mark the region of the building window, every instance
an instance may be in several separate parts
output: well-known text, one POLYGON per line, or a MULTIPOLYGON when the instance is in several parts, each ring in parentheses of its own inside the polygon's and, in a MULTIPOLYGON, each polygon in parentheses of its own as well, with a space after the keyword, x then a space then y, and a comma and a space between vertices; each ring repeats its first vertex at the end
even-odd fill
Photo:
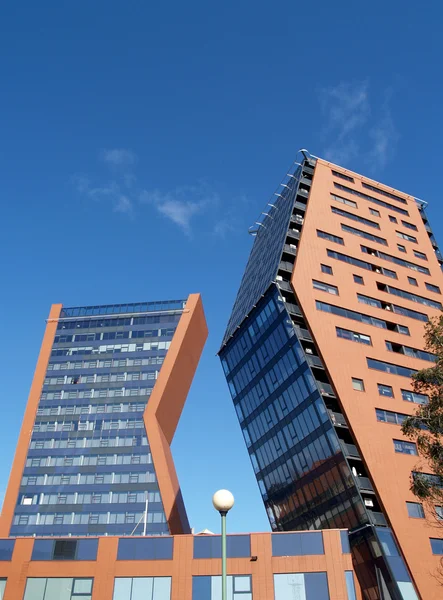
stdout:
POLYGON ((407 509, 408 513, 408 516, 412 518, 418 518, 422 519, 425 518, 423 507, 421 503, 411 502, 406 502, 407 509))
POLYGON ((360 275, 353 274, 353 279, 355 283, 360 285, 364 285, 364 281, 363 277, 359 276, 360 275))
POLYGON ((390 192, 383 190, 372 185, 364 182, 362 182, 362 187, 373 191, 377 193, 385 196, 395 200, 404 204, 408 204, 406 200, 390 192))
POLYGON ((385 410, 376 408, 376 415, 377 421, 382 422, 400 425, 402 425, 404 421, 408 418, 408 415, 385 410))
MULTIPOLYGON (((219 600, 221 597, 221 576, 193 576, 192 581, 192 600, 219 600)), ((252 586, 251 575, 235 575, 233 576, 227 575, 227 600, 252 600, 252 586)))
POLYGON ((329 284, 324 283, 317 280, 312 280, 313 286, 314 289, 326 292, 333 295, 338 295, 338 289, 336 286, 329 284))
POLYGON ((426 404, 430 401, 427 395, 414 392, 402 389, 401 392, 403 401, 412 402, 418 404, 426 404))
POLYGON ((346 554, 347 553, 351 553, 349 540, 348 531, 346 530, 341 530, 340 533, 341 545, 342 549, 342 553, 346 554))
POLYGON ((357 600, 354 581, 354 576, 353 571, 345 571, 345 575, 347 592, 347 600, 357 600))
POLYGON ((326 572, 313 572, 311 573, 294 573, 274 574, 274 600, 287 600, 291 598, 311 598, 317 600, 330 600, 327 577, 326 572))
POLYGON ((397 247, 400 252, 406 253, 406 247, 404 245, 398 244, 397 243, 397 247))
POLYGON ((393 439, 394 444, 394 448, 396 453, 401 453, 413 455, 418 455, 417 448, 416 444, 414 443, 401 440, 397 440, 393 439))
POLYGON ((406 234, 397 230, 396 233, 397 237, 398 237, 407 241, 414 242, 412 243, 417 243, 417 239, 415 237, 408 234, 406 234))
POLYGON ((119 539, 117 560, 172 560, 173 554, 173 546, 174 542, 172 537, 165 537, 158 538, 123 538, 119 539))
MULTIPOLYGON (((332 213, 336 214, 349 219, 360 223, 373 228, 380 229, 379 224, 375 222, 370 220, 341 209, 334 206, 331 206, 332 213)), ((338 200, 338 197, 333 198, 338 200)))
POLYGON ((403 366, 390 363, 370 358, 367 358, 367 362, 368 368, 381 371, 406 377, 411 378, 413 374, 417 373, 417 370, 408 368, 403 366))
POLYGON ((357 203, 351 200, 349 200, 331 193, 331 195, 332 199, 343 204, 350 206, 354 208, 358 208, 357 203))
POLYGON ((328 265, 321 264, 321 271, 326 274, 331 275, 333 275, 333 272, 332 267, 331 267, 328 265))
POLYGON ((293 556, 316 555, 324 555, 324 550, 322 532, 310 532, 308 533, 280 533, 272 534, 272 556, 293 556))
POLYGON ((443 555, 443 539, 431 538, 430 539, 432 553, 436 555, 443 555))
POLYGON ((367 335, 345 329, 336 326, 336 333, 337 337, 343 338, 352 341, 368 345, 372 345, 371 337, 367 335))
POLYGON ((418 231, 418 228, 414 224, 407 222, 403 220, 401 222, 403 226, 409 229, 416 231, 418 231))
POLYGON ((342 223, 341 225, 341 229, 346 232, 369 240, 387 246, 388 244, 386 239, 374 235, 355 228, 342 223))
POLYGON ((408 277, 408 282, 411 284, 409 285, 418 286, 418 283, 416 279, 412 277, 408 277))
POLYGON ((425 282, 425 286, 428 290, 436 293, 441 294, 441 291, 439 287, 435 285, 425 282))
POLYGON ((53 600, 57 599, 70 600, 91 600, 93 583, 93 578, 28 578, 27 580, 25 592, 23 600, 53 600))
POLYGON ((363 392, 365 391, 364 384, 363 380, 361 379, 356 378, 352 378, 352 386, 354 390, 363 392))
POLYGON ((439 520, 443 520, 443 506, 435 506, 435 508, 436 518, 439 520))
POLYGON ((317 230, 317 236, 324 239, 340 244, 340 245, 344 245, 344 241, 341 237, 319 230, 317 230))
POLYGON ((378 389, 379 395, 393 398, 394 396, 393 389, 391 386, 383 384, 378 383, 378 389))
POLYGON ((332 170, 333 177, 334 176, 343 179, 352 183, 354 183, 354 178, 343 173, 339 172, 335 170, 332 170))
POLYGON ((380 217, 380 212, 377 210, 370 207, 369 206, 369 210, 370 214, 371 214, 375 216, 380 217))
POLYGON ((5 578, 1 578, 0 581, 0 600, 4 599, 3 598, 6 585, 7 579, 5 578))
POLYGON ((393 205, 389 203, 378 199, 374 197, 344 185, 334 182, 334 187, 335 187, 350 194, 355 195, 366 200, 370 202, 399 213, 404 215, 409 216, 408 211, 399 207, 393 205))
POLYGON ((414 249, 413 252, 414 256, 417 258, 428 261, 426 254, 425 254, 422 252, 418 251, 414 249))
MULTIPOLYGON (((221 536, 199 536, 194 538, 194 559, 207 558, 221 558, 221 536)), ((250 557, 250 535, 229 535, 227 538, 227 556, 233 558, 250 557)))
POLYGON ((140 600, 138 599, 148 600, 152 599, 159 600, 170 600, 171 594, 171 577, 119 577, 114 579, 114 589, 113 600, 140 600))
POLYGON ((390 222, 397 223, 398 223, 397 218, 391 215, 389 215, 389 218, 390 222))

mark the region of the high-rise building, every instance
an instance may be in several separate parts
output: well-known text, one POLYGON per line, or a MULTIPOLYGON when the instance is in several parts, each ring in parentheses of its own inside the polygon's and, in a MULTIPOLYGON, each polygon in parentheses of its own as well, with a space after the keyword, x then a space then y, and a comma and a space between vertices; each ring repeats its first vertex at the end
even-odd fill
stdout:
POLYGON ((441 314, 443 279, 441 268, 443 261, 425 213, 426 202, 301 151, 300 157, 250 231, 255 239, 219 354, 273 531, 347 527, 355 568, 365 600, 427 600, 441 598, 441 587, 434 576, 443 553, 442 528, 428 526, 436 517, 409 490, 418 463, 426 473, 426 464, 417 455, 417 447, 401 433, 401 422, 428 398, 412 392, 411 374, 433 364, 434 356, 424 349, 424 325, 431 317, 441 314))
POLYGON ((190 531, 170 450, 170 445, 207 336, 207 329, 200 296, 195 294, 183 300, 68 308, 56 303, 51 308, 32 385, 6 494, 0 524, 0 536, 44 536, 163 535, 185 533, 190 531))

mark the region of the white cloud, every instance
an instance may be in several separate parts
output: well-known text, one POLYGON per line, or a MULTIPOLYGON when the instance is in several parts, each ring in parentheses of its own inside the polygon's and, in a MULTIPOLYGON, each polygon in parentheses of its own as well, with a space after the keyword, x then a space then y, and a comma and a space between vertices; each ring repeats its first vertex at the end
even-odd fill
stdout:
POLYGON ((133 213, 133 204, 131 200, 126 196, 122 195, 115 201, 114 205, 114 209, 113 207, 114 212, 118 212, 130 215, 134 214, 133 213))
POLYGON ((100 156, 102 160, 110 165, 115 166, 127 166, 135 164, 137 161, 137 156, 131 150, 120 148, 114 149, 106 149, 102 150, 100 156))
POLYGON ((158 190, 149 191, 145 190, 141 193, 140 198, 141 202, 153 205, 160 214, 169 219, 183 230, 187 235, 191 235, 191 222, 195 216, 205 211, 209 205, 215 206, 218 202, 218 196, 216 193, 209 191, 205 185, 198 186, 185 186, 179 187, 172 191, 166 192, 162 192, 158 190))
MULTIPOLYGON (((323 134, 325 142, 323 153, 326 159, 345 166, 352 160, 361 159, 365 162, 374 170, 383 168, 388 161, 398 138, 389 106, 391 94, 389 90, 384 91, 386 99, 381 107, 370 102, 368 81, 357 81, 355 82, 342 82, 338 85, 323 89, 320 94, 320 102, 325 121, 323 134)), ((383 94, 378 93, 378 98, 383 94)))

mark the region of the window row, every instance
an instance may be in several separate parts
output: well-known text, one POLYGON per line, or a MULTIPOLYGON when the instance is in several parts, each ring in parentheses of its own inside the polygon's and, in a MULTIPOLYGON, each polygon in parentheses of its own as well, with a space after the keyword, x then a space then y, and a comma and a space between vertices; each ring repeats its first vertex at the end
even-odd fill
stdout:
POLYGON ((363 182, 362 183, 362 187, 368 189, 377 193, 398 201, 404 204, 407 204, 407 201, 405 199, 398 196, 390 192, 386 191, 367 183, 363 182))
MULTIPOLYGON (((126 512, 116 513, 112 512, 94 513, 78 513, 70 512, 68 513, 43 513, 15 515, 12 524, 21 526, 32 525, 38 526, 57 525, 83 525, 106 524, 140 524, 145 513, 141 512, 126 512)), ((148 512, 147 518, 147 522, 158 524, 166 523, 166 518, 163 512, 148 512)))
POLYGON ((368 368, 388 373, 402 376, 406 377, 410 379, 417 371, 416 369, 410 369, 410 368, 370 358, 367 358, 367 364, 368 368))
POLYGON ((412 358, 417 358, 431 362, 437 362, 437 357, 433 354, 429 352, 422 350, 398 344, 398 343, 387 341, 385 342, 387 350, 392 352, 399 353, 412 358))
POLYGON ((47 369, 48 371, 57 370, 85 369, 94 368, 106 368, 127 367, 138 366, 159 365, 164 363, 164 356, 155 356, 146 358, 132 359, 128 358, 124 359, 93 360, 73 362, 63 362, 49 363, 47 369))
MULTIPOLYGON (((378 223, 349 212, 338 208, 334 206, 331 206, 331 212, 335 214, 349 219, 360 223, 367 226, 372 227, 376 229, 381 229, 378 223)), ((337 197, 333 198, 337 200, 337 197)))
POLYGON ((83 398, 96 398, 119 397, 151 395, 152 388, 144 387, 132 387, 128 388, 122 387, 117 388, 93 388, 81 390, 71 391, 62 390, 57 392, 42 392, 40 399, 41 401, 50 400, 61 400, 83 398))
POLYGON ((57 328, 59 330, 72 329, 83 329, 107 327, 118 327, 136 325, 142 325, 146 324, 178 322, 182 313, 177 314, 173 314, 157 315, 137 317, 121 317, 106 319, 93 319, 71 320, 59 320, 57 328))
POLYGON ((365 246, 361 246, 362 253, 363 252, 379 258, 418 272, 428 275, 430 275, 430 272, 428 268, 405 260, 386 253, 378 250, 369 248, 365 246))
POLYGON ((327 253, 328 257, 350 264, 357 267, 361 268, 384 275, 391 278, 397 279, 397 274, 393 271, 389 270, 373 264, 353 257, 348 255, 327 249, 327 253))
POLYGON ((360 343, 367 345, 372 345, 371 337, 367 335, 345 329, 336 326, 336 331, 337 337, 343 338, 352 341, 360 343))
POLYGON ((152 464, 152 457, 150 453, 145 454, 121 454, 95 455, 91 454, 85 455, 49 456, 45 457, 27 458, 25 467, 37 467, 72 466, 91 466, 96 465, 100 466, 113 465, 148 464, 152 464))
POLYGON ((402 440, 397 440, 395 439, 393 440, 394 444, 394 448, 396 453, 400 453, 414 455, 418 455, 417 447, 415 443, 402 440))
POLYGON ((149 330, 117 331, 69 335, 69 334, 56 335, 54 339, 55 344, 70 343, 74 343, 89 341, 102 341, 124 339, 152 338, 161 337, 170 337, 174 335, 175 329, 151 329, 149 330))
POLYGON ((316 308, 321 311, 328 312, 332 314, 377 327, 400 333, 405 335, 409 335, 409 330, 406 326, 383 320, 347 309, 337 306, 318 301, 316 301, 316 308))
POLYGON ((123 436, 99 438, 84 438, 76 437, 73 439, 57 439, 53 438, 44 440, 32 440, 30 444, 30 449, 73 448, 88 448, 111 447, 123 447, 144 446, 148 446, 147 437, 141 435, 135 436, 129 435, 131 436, 123 436))
MULTIPOLYGON (((412 402, 418 404, 426 404, 430 401, 427 395, 421 394, 406 390, 401 389, 401 394, 404 401, 412 402)), ((388 385, 377 383, 378 387, 379 395, 390 397, 394 397, 393 387, 388 385)))
POLYGON ((389 303, 375 298, 360 294, 357 294, 358 302, 377 308, 386 310, 391 311, 396 314, 398 314, 417 320, 425 322, 429 320, 427 315, 423 313, 394 304, 389 303))
POLYGON ((338 287, 333 285, 321 282, 317 280, 312 280, 313 286, 313 288, 317 290, 322 291, 329 293, 333 295, 339 295, 338 291, 338 287))
POLYGON ((341 245, 344 245, 344 241, 343 238, 317 229, 317 237, 325 239, 334 242, 341 245))
POLYGON ((148 494, 144 491, 141 492, 127 491, 118 492, 95 493, 68 493, 64 492, 56 494, 20 494, 18 505, 47 505, 86 504, 135 503, 143 503, 148 499, 149 504, 161 502, 160 492, 149 492, 148 494))
POLYGON ((46 377, 44 383, 46 385, 74 385, 88 383, 98 383, 122 381, 129 381, 150 380, 157 379, 158 375, 158 371, 145 372, 141 371, 134 372, 106 373, 102 374, 94 373, 90 375, 73 375, 54 377, 46 377))
POLYGON ((143 412, 146 406, 146 402, 142 402, 140 403, 119 403, 77 406, 77 405, 54 406, 49 408, 47 407, 39 407, 37 410, 37 416, 77 415, 84 414, 102 414, 132 412, 143 412))
POLYGON ((338 183, 334 182, 335 187, 350 194, 355 195, 368 201, 393 211, 404 215, 409 216, 408 211, 392 204, 373 197, 369 195, 354 189, 348 187, 338 183))
POLYGON ((129 419, 124 420, 106 421, 105 420, 91 421, 70 421, 39 423, 34 423, 33 432, 50 432, 63 431, 67 432, 74 431, 90 431, 126 429, 135 429, 144 428, 144 424, 143 420, 129 419))
POLYGON ((426 298, 421 296, 392 286, 377 282, 377 288, 381 291, 407 299, 413 302, 417 303, 434 308, 438 310, 442 310, 443 306, 440 302, 426 298))
POLYGON ((341 229, 346 232, 367 239, 381 244, 386 246, 388 245, 387 240, 381 237, 368 233, 345 224, 341 223, 341 229))
POLYGON ((23 475, 21 485, 24 486, 31 486, 36 485, 40 486, 79 485, 121 484, 122 483, 151 483, 156 481, 155 473, 144 471, 139 472, 125 473, 82 474, 61 474, 23 475))
POLYGON ((51 356, 73 356, 79 354, 85 355, 94 354, 123 353, 150 351, 167 350, 170 346, 171 342, 167 341, 168 342, 148 342, 141 344, 125 344, 103 345, 96 347, 91 346, 77 347, 71 347, 59 349, 53 349, 51 352, 51 356))

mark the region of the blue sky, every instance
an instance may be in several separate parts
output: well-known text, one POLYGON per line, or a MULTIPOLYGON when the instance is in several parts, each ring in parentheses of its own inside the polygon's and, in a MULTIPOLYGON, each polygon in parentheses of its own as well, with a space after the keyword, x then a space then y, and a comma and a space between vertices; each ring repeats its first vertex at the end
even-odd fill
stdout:
POLYGON ((0 135, 2 288, 1 359, 3 416, 0 423, 1 448, 0 489, 5 487, 50 303, 79 305, 176 298, 198 291, 202 294, 211 333, 172 447, 192 527, 218 530, 218 518, 211 504, 212 493, 223 486, 231 489, 237 500, 229 520, 230 531, 266 531, 269 527, 219 362, 216 355, 252 242, 246 231, 273 193, 301 146, 429 201, 428 213, 437 239, 443 240, 440 174, 443 92, 441 72, 443 8, 436 2, 421 6, 397 1, 364 3, 230 2, 214 5, 199 1, 188 3, 121 2, 96 0, 92 2, 9 2, 0 8, 0 135))

